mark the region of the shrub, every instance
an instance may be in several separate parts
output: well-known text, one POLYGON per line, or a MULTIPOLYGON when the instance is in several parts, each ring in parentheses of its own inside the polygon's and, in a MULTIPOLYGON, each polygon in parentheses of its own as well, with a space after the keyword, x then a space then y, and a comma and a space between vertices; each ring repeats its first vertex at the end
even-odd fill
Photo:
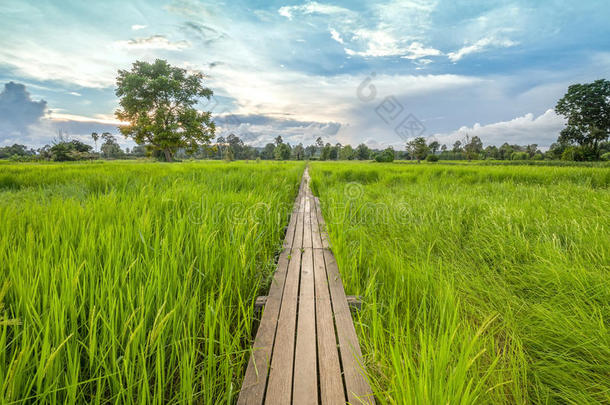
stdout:
POLYGON ((394 158, 394 151, 392 148, 388 148, 379 153, 375 156, 375 161, 380 162, 393 162, 394 158))
POLYGON ((610 161, 610 152, 608 152, 601 155, 601 160, 604 161, 610 161))
POLYGON ((430 154, 426 156, 426 161, 431 162, 437 162, 439 160, 439 156, 434 154, 430 154))
POLYGON ((583 161, 584 159, 584 155, 582 149, 578 147, 572 146, 567 146, 561 156, 561 160, 568 161, 583 161))
POLYGON ((511 155, 511 160, 528 160, 528 153, 526 152, 513 152, 511 155))

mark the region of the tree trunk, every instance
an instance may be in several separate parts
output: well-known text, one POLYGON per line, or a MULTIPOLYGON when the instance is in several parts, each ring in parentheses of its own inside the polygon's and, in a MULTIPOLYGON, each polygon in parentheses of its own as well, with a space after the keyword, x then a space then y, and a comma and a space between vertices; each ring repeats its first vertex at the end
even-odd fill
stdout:
POLYGON ((172 162, 172 156, 170 150, 167 148, 163 150, 164 154, 165 154, 166 162, 172 162))

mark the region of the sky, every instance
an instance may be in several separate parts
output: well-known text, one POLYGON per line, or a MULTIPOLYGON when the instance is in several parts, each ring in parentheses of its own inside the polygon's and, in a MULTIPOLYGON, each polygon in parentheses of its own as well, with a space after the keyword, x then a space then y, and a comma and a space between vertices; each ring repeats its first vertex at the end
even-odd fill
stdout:
MULTIPOLYGON (((565 122, 552 109, 570 85, 610 77, 610 3, 606 0, 481 0, 299 1, 113 0, 95 1, 69 0, 1 0, 0 5, 0 146, 20 143, 36 147, 55 141, 59 131, 92 144, 91 131, 119 133, 114 113, 119 104, 114 89, 118 69, 127 69, 137 60, 166 59, 170 64, 206 74, 205 84, 214 91, 214 98, 200 102, 198 108, 211 112, 218 126, 217 135, 237 134, 249 144, 260 147, 279 135, 292 144, 312 144, 319 136, 326 142, 404 149, 405 142, 417 135, 449 145, 467 136, 479 136, 485 145, 505 143, 532 144, 545 148, 555 141, 565 122)), ((118 136, 123 147, 134 143, 118 136)))

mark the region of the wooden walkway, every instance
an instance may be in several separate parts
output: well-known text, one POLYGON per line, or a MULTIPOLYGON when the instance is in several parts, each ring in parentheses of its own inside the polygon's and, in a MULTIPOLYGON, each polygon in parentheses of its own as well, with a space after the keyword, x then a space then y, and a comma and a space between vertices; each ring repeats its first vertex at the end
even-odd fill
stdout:
POLYGON ((309 187, 309 173, 305 170, 272 284, 270 288, 237 404, 374 404, 374 398, 363 369, 361 352, 336 261, 330 249, 318 199, 313 196, 309 187))

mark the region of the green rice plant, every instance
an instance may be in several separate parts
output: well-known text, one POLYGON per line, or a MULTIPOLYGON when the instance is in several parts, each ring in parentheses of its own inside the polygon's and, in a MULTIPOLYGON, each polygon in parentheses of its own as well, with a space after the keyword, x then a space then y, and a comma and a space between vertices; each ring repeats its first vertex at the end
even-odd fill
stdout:
POLYGON ((510 166, 350 163, 316 163, 311 163, 312 188, 322 201, 322 207, 347 294, 363 295, 363 306, 355 322, 378 403, 414 404, 610 403, 610 220, 610 169, 602 167, 510 166))
POLYGON ((214 162, 171 164, 134 162, 52 164, 4 164, 0 166, 0 297, 0 398, 2 403, 230 403, 235 401, 244 372, 252 330, 254 298, 266 288, 305 164, 214 162))

